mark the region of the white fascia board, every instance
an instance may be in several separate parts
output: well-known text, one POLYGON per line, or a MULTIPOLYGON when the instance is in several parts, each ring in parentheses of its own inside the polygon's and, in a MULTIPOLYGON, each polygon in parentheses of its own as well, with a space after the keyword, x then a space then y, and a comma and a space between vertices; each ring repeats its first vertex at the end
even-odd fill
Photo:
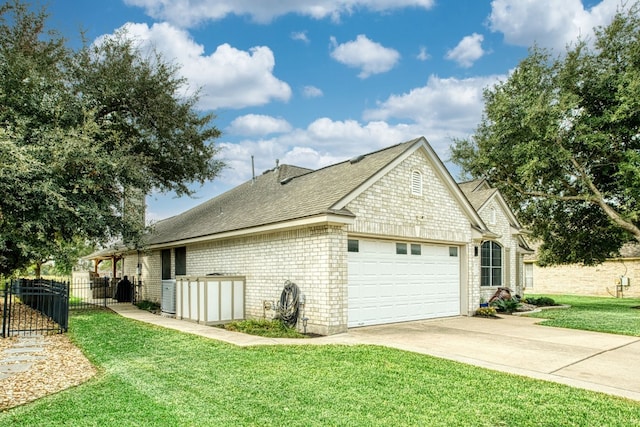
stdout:
POLYGON ((243 229, 224 232, 216 234, 203 236, 168 242, 150 245, 145 249, 156 249, 188 245, 202 242, 232 238, 236 237, 268 233, 280 231, 323 224, 332 225, 351 225, 354 221, 354 217, 329 213, 288 221, 243 229))

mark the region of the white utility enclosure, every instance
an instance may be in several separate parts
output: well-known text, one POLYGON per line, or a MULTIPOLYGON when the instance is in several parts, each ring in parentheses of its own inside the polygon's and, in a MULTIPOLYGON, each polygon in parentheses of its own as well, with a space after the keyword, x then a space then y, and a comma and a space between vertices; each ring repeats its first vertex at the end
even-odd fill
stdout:
POLYGON ((202 277, 180 276, 176 278, 176 318, 209 325, 235 320, 242 320, 245 316, 245 277, 233 276, 206 276, 202 277))

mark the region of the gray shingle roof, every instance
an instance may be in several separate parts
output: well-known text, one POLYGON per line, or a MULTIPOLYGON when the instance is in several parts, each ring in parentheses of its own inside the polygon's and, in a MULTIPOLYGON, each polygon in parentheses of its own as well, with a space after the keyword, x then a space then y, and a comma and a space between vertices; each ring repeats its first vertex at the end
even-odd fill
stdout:
POLYGON ((478 190, 471 192, 467 192, 463 189, 465 195, 469 201, 476 211, 480 210, 480 209, 498 190, 494 188, 490 189, 478 190))
POLYGON ((148 240, 148 244, 163 244, 239 230, 330 213, 348 216, 354 215, 344 209, 337 211, 330 209, 333 205, 356 189, 368 179, 407 150, 420 139, 416 139, 365 155, 357 162, 346 161, 314 171, 286 165, 282 165, 236 187, 177 216, 158 222, 148 240))
POLYGON ((470 193, 476 190, 486 182, 486 180, 484 179, 477 179, 473 180, 464 182, 459 182, 458 185, 462 191, 466 194, 466 193, 470 193))

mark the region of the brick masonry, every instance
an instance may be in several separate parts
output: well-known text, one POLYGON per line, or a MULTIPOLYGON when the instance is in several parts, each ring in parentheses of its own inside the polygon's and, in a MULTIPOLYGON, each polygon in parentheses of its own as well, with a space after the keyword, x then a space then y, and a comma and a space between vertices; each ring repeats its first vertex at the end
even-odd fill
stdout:
POLYGON ((629 277, 630 285, 621 289, 624 297, 640 298, 640 258, 622 258, 608 260, 597 266, 570 265, 566 266, 540 267, 531 260, 526 261, 527 265, 532 266, 533 272, 532 286, 527 286, 526 293, 543 294, 561 294, 595 296, 617 296, 617 290, 616 281, 622 276, 629 277))

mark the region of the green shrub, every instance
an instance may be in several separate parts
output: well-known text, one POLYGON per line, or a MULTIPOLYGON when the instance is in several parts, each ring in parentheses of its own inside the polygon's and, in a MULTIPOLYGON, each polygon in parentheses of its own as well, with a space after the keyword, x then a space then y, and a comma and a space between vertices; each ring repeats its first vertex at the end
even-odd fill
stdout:
POLYGON ((555 301, 552 298, 548 297, 524 297, 523 302, 534 305, 540 307, 557 305, 555 301))
POLYGON ((510 314, 517 310, 520 304, 519 300, 513 299, 501 299, 492 302, 491 305, 493 307, 499 312, 510 314))
POLYGON ((153 313, 160 311, 160 304, 156 302, 147 300, 143 300, 136 303, 135 304, 139 309, 149 311, 153 313))
POLYGON ((476 316, 483 317, 497 317, 496 314, 496 308, 494 307, 482 307, 478 309, 477 309, 475 313, 476 316))

